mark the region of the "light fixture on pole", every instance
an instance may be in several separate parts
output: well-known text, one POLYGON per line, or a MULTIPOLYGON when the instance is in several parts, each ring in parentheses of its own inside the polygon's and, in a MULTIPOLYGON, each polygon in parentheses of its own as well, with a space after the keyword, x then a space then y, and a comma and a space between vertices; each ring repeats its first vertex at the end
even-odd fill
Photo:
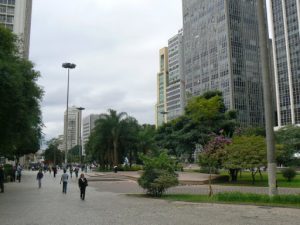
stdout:
POLYGON ((67 95, 66 112, 66 123, 65 140, 65 166, 67 166, 67 160, 68 144, 68 122, 69 124, 68 117, 68 109, 69 93, 69 74, 70 69, 74 69, 76 66, 75 64, 71 63, 64 63, 63 62, 62 67, 68 69, 68 73, 67 88, 67 95))
POLYGON ((79 152, 80 162, 82 165, 82 137, 81 133, 82 129, 82 111, 86 108, 80 107, 76 108, 80 111, 79 126, 79 152))

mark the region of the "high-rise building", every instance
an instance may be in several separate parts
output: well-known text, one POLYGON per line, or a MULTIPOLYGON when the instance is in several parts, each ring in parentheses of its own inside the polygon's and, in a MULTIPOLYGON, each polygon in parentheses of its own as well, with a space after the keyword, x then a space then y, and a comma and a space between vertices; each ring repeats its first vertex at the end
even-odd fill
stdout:
POLYGON ((257 0, 251 0, 243 1, 241 0, 183 0, 183 34, 184 58, 183 69, 185 77, 186 96, 198 96, 209 90, 219 90, 223 93, 224 101, 226 108, 237 110, 238 114, 238 120, 241 126, 258 126, 264 124, 263 102, 262 78, 260 60, 258 28, 257 13, 257 0))
POLYGON ((166 91, 168 83, 168 49, 169 48, 165 47, 159 50, 159 72, 157 75, 157 102, 155 106, 155 123, 156 127, 157 127, 167 122, 167 114, 166 95, 166 91))
POLYGON ((183 68, 183 33, 181 28, 177 34, 168 40, 168 83, 166 91, 166 102, 167 120, 168 122, 178 117, 184 113, 185 101, 185 90, 183 68))
POLYGON ((20 39, 20 51, 21 55, 25 58, 29 57, 30 30, 31 24, 32 1, 33 0, 0 0, 0 24, 7 28, 11 30, 16 34, 17 34, 20 39))
POLYGON ((270 10, 271 12, 271 25, 273 44, 274 72, 275 76, 278 124, 279 127, 291 124, 300 124, 300 26, 300 0, 271 0, 270 10))
POLYGON ((97 121, 100 117, 100 115, 95 114, 91 114, 83 119, 82 124, 83 122, 82 139, 83 144, 82 147, 82 154, 85 155, 85 145, 88 141, 92 131, 95 128, 96 124, 96 119, 97 121))
POLYGON ((81 144, 80 141, 81 133, 80 129, 81 125, 81 110, 74 106, 73 106, 68 109, 68 132, 67 130, 66 111, 64 114, 64 150, 66 146, 67 146, 67 151, 68 150, 69 150, 76 146, 81 144), (68 137, 67 140, 67 145, 66 144, 66 137, 68 137))

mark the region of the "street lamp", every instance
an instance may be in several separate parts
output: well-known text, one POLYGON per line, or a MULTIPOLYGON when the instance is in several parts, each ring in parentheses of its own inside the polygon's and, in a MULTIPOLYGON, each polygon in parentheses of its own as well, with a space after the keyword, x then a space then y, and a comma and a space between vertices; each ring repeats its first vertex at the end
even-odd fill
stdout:
POLYGON ((76 66, 75 64, 71 63, 64 63, 63 62, 62 67, 68 69, 68 73, 67 88, 67 95, 66 112, 66 128, 65 141, 66 139, 65 148, 65 166, 67 166, 67 160, 68 144, 68 121, 69 123, 68 118, 68 109, 69 93, 69 77, 70 69, 74 69, 76 66))
POLYGON ((167 114, 170 112, 166 111, 161 111, 160 114, 162 114, 164 122, 163 120, 163 122, 166 123, 167 121, 167 114))
POLYGON ((76 108, 80 111, 79 130, 79 152, 80 162, 82 165, 82 137, 81 133, 82 127, 82 111, 86 108, 80 107, 76 108))

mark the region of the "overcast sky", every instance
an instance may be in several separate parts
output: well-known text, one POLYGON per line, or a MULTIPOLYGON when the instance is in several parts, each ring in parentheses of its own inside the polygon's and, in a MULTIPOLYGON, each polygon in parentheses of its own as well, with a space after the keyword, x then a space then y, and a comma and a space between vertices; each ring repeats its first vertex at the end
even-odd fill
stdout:
POLYGON ((61 67, 63 62, 71 62, 77 65, 76 69, 70 71, 70 81, 69 106, 80 106, 87 109, 83 112, 83 117, 93 113, 106 113, 108 108, 114 109, 119 112, 123 111, 134 117, 141 123, 154 123, 154 106, 156 102, 156 75, 158 71, 158 53, 160 48, 166 46, 168 39, 177 33, 182 26, 182 13, 181 0, 37 0, 33 1, 31 32, 30 59, 34 62, 37 70, 42 74, 39 83, 44 89, 45 93, 42 104, 43 119, 45 127, 43 131, 48 140, 63 133, 63 115, 66 108, 67 76, 67 70, 61 67))

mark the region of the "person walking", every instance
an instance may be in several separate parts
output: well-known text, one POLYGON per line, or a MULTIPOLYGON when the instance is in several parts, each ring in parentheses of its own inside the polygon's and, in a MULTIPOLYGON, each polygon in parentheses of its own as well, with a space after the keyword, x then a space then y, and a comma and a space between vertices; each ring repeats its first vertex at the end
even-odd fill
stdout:
POLYGON ((65 168, 63 172, 65 173, 62 174, 60 183, 60 185, 62 181, 63 183, 63 187, 62 192, 66 194, 67 193, 67 189, 68 177, 69 177, 67 173, 66 174, 66 170, 65 168))
POLYGON ((55 179, 57 172, 57 166, 53 166, 52 168, 54 177, 55 179))
POLYGON ((75 173, 76 178, 78 178, 79 167, 75 167, 74 171, 75 173))
POLYGON ((37 174, 38 186, 40 189, 41 187, 41 182, 43 177, 43 173, 41 168, 37 174))
POLYGON ((1 193, 4 193, 4 171, 2 165, 0 165, 0 185, 1 193))
POLYGON ((21 182, 22 168, 20 164, 17 166, 17 172, 16 170, 17 177, 18 182, 19 180, 19 184, 21 182))
POLYGON ((72 178, 73 168, 71 165, 69 169, 71 178, 72 178))
POLYGON ((78 179, 78 183, 80 190, 80 197, 83 201, 85 198, 85 194, 86 188, 88 185, 87 179, 85 178, 83 172, 80 176, 79 181, 78 179))

